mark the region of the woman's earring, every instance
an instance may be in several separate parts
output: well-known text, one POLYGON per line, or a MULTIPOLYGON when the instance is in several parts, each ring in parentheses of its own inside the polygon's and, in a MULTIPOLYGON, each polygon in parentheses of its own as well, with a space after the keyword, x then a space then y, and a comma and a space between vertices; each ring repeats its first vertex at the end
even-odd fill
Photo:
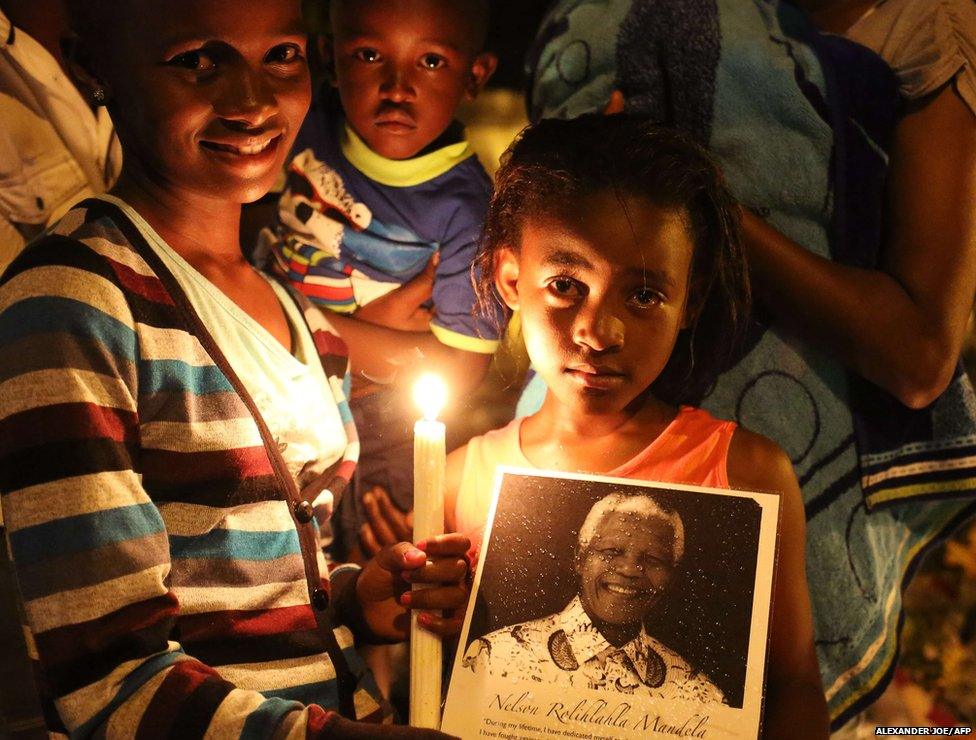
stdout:
POLYGON ((103 104, 106 99, 106 95, 105 90, 101 87, 95 87, 92 93, 92 97, 95 103, 99 104, 103 104))

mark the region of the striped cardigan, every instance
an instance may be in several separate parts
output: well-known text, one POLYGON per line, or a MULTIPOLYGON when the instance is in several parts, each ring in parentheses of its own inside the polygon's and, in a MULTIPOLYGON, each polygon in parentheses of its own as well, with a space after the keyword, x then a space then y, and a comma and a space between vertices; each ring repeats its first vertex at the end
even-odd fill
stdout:
MULTIPOLYGON (((351 476, 358 448, 341 381, 348 365, 345 349, 319 312, 305 305, 307 319, 349 433, 348 453, 313 490, 299 492, 256 408, 176 282, 125 215, 108 202, 92 200, 78 206, 9 268, 0 284, 0 490, 10 549, 22 591, 29 651, 38 664, 49 728, 76 735, 314 736, 324 731, 327 707, 373 722, 391 719, 354 647, 352 633, 330 608, 330 583, 309 501, 326 485, 337 494, 351 476)), ((336 582, 355 583, 341 567, 332 574, 336 582)))

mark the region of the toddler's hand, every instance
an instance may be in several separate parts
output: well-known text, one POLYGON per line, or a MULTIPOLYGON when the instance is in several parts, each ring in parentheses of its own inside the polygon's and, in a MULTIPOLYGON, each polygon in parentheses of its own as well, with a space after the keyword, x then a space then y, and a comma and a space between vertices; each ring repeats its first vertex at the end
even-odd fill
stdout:
POLYGON ((433 317, 433 311, 421 305, 431 300, 436 269, 439 259, 439 253, 434 253, 424 270, 416 276, 399 287, 370 302, 356 311, 354 317, 360 320, 394 329, 411 332, 428 332, 430 323, 433 317))

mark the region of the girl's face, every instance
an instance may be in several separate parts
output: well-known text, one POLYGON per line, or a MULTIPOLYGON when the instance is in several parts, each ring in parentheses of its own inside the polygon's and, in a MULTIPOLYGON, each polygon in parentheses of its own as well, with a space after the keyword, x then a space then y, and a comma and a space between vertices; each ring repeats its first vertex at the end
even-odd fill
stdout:
POLYGON ((116 16, 95 49, 95 72, 108 91, 112 114, 124 146, 125 170, 138 173, 159 187, 237 203, 254 201, 272 187, 310 103, 310 82, 305 56, 306 39, 298 0, 137 0, 114 4, 123 17, 116 16))
POLYGON ((577 415, 620 413, 659 376, 670 356, 678 333, 685 325, 693 244, 681 213, 662 208, 641 197, 619 197, 611 191, 585 197, 563 212, 577 214, 574 218, 553 218, 524 222, 519 252, 504 249, 497 264, 496 284, 508 306, 519 310, 526 346, 533 364, 559 402, 577 415))

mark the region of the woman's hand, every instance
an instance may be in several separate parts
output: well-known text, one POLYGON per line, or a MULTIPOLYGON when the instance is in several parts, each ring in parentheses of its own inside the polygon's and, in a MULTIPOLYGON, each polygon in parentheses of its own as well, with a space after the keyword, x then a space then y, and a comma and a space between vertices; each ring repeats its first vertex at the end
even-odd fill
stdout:
POLYGON ((365 567, 357 582, 356 593, 368 626, 377 635, 387 639, 405 640, 409 630, 409 609, 420 610, 418 621, 425 629, 442 636, 454 636, 459 634, 468 595, 466 580, 468 564, 465 556, 470 546, 468 538, 459 534, 448 534, 430 538, 414 546, 405 541, 382 549, 365 567), (411 584, 429 584, 426 589, 410 590, 411 584))

